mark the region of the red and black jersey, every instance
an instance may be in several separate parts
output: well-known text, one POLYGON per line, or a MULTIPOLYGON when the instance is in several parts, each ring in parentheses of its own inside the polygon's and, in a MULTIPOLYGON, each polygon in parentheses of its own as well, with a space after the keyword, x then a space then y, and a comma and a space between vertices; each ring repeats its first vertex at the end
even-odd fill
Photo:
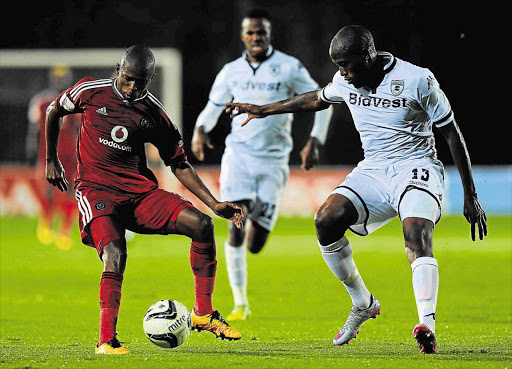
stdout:
POLYGON ((79 134, 77 155, 78 169, 75 186, 83 182, 126 193, 140 194, 159 187, 156 178, 147 166, 144 143, 151 143, 157 148, 162 159, 166 165, 172 165, 187 159, 183 146, 181 135, 162 105, 149 91, 142 97, 131 102, 125 101, 116 87, 116 79, 108 79, 84 78, 76 84, 59 95, 56 99, 56 109, 64 113, 82 113, 82 122, 79 134))

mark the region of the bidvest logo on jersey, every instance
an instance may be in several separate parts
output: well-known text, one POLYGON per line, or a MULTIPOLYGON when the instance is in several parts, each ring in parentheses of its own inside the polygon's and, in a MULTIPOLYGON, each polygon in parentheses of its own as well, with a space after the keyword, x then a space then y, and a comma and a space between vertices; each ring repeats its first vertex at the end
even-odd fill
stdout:
POLYGON ((362 97, 364 96, 356 93, 350 93, 349 99, 349 103, 353 105, 363 106, 367 107, 374 106, 372 107, 393 108, 406 107, 406 98, 401 98, 393 99, 393 100, 372 96, 362 97))
POLYGON ((239 83, 235 81, 233 82, 232 83, 232 88, 238 88, 245 91, 248 90, 271 91, 279 91, 280 88, 282 84, 281 82, 273 83, 258 82, 250 81, 243 82, 239 84, 239 83))
POLYGON ((116 125, 111 131, 111 137, 113 141, 108 140, 101 137, 99 137, 99 142, 104 145, 125 151, 129 152, 133 151, 132 150, 131 146, 125 145, 119 145, 127 139, 128 135, 128 131, 125 126, 116 125))

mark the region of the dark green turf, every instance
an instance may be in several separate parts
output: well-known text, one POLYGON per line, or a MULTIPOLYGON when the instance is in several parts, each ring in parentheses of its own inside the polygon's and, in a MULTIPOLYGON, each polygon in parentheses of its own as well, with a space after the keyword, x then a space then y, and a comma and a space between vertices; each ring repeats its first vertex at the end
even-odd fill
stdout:
MULTIPOLYGON (((348 235, 353 247, 355 260, 367 286, 379 299, 382 305, 382 315, 364 324, 357 339, 343 348, 332 346, 331 341, 350 309, 350 300, 341 284, 326 267, 318 249, 312 219, 280 218, 267 246, 259 256, 249 255, 249 295, 253 316, 251 320, 232 323, 243 332, 243 340, 236 342, 221 341, 208 332, 194 332, 184 345, 176 349, 161 349, 149 342, 142 331, 142 317, 151 303, 164 298, 178 299, 190 308, 193 304, 193 287, 188 252, 190 241, 182 236, 138 236, 130 244, 118 327, 119 337, 134 354, 124 357, 99 357, 92 354, 98 335, 98 287, 102 265, 93 250, 78 243, 68 252, 39 244, 35 236, 36 219, 0 217, 0 351, 2 368, 437 368, 512 368, 512 330, 511 261, 512 217, 489 217, 489 236, 484 242, 471 242, 468 224, 460 217, 443 217, 436 230, 434 251, 440 267, 440 284, 437 314, 438 355, 420 356, 411 334, 417 315, 411 284, 410 267, 405 257, 399 221, 395 221, 367 237, 348 235)), ((225 268, 223 246, 226 236, 226 221, 215 219, 219 261, 214 305, 226 317, 233 306, 225 268)))

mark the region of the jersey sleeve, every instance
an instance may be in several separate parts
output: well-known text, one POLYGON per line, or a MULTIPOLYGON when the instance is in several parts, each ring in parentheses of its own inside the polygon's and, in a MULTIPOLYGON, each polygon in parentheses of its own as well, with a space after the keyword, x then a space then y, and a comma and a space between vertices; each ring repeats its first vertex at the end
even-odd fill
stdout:
POLYGON ((294 77, 292 82, 293 84, 293 91, 297 94, 301 94, 317 90, 319 89, 319 85, 310 75, 307 69, 297 60, 295 65, 293 66, 294 70, 294 77))
POLYGON ((228 67, 225 65, 216 77, 209 94, 209 101, 215 105, 220 107, 224 107, 225 102, 230 101, 234 98, 233 97, 229 90, 227 79, 228 73, 228 67))
POLYGON ((418 94, 418 101, 421 106, 429 116, 436 127, 439 128, 449 123, 453 120, 454 114, 448 99, 440 87, 438 82, 431 71, 426 68, 419 78, 417 90, 418 94))
POLYGON ((341 78, 340 74, 338 72, 333 76, 333 80, 326 86, 321 90, 320 94, 320 98, 324 101, 330 104, 338 104, 344 102, 344 101, 341 94, 336 86, 339 78, 341 78))
POLYGON ((160 121, 153 133, 152 137, 150 138, 150 142, 158 149, 160 157, 164 162, 166 166, 173 166, 182 161, 187 161, 187 157, 183 147, 183 141, 180 132, 176 126, 165 112, 161 112, 160 121))
POLYGON ((66 114, 80 113, 83 112, 82 103, 85 99, 85 95, 87 95, 87 91, 89 90, 88 86, 94 86, 96 82, 96 79, 88 77, 86 77, 77 82, 75 85, 63 91, 55 100, 55 108, 60 112, 66 114))
POLYGON ((220 116, 224 110, 226 106, 219 106, 215 104, 210 101, 208 101, 206 106, 201 112, 198 117, 196 121, 195 127, 203 127, 205 132, 208 133, 214 129, 217 123, 220 116))

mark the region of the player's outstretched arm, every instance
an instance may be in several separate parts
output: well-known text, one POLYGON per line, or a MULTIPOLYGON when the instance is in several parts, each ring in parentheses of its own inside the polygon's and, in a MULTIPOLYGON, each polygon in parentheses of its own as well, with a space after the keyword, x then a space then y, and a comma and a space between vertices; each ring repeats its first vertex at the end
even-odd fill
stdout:
POLYGON ((47 111, 45 124, 46 142, 46 160, 45 175, 48 182, 59 189, 62 193, 68 190, 68 182, 65 176, 65 171, 58 157, 58 143, 61 127, 63 115, 56 110, 53 102, 49 107, 47 111))
POLYGON ((247 119, 240 125, 243 126, 247 124, 251 119, 258 118, 262 118, 271 115, 294 112, 302 112, 323 110, 329 107, 329 104, 319 98, 318 91, 312 91, 299 95, 295 96, 289 99, 265 105, 257 105, 242 103, 227 102, 225 105, 227 106, 226 113, 230 114, 231 118, 244 113, 248 115, 247 119))
POLYGON ((182 161, 171 167, 171 169, 176 177, 183 185, 206 205, 217 215, 233 221, 237 228, 241 229, 243 226, 243 220, 244 216, 243 211, 238 205, 228 202, 219 202, 211 193, 202 181, 188 161, 182 161))
POLYGON ((464 193, 464 199, 463 214, 471 226, 471 237, 474 242, 476 238, 476 227, 478 227, 479 240, 483 240, 484 236, 487 236, 487 220, 485 212, 477 197, 477 193, 474 183, 469 155, 462 133, 454 119, 452 122, 440 128, 440 130, 447 142, 455 164, 461 177, 464 193))

